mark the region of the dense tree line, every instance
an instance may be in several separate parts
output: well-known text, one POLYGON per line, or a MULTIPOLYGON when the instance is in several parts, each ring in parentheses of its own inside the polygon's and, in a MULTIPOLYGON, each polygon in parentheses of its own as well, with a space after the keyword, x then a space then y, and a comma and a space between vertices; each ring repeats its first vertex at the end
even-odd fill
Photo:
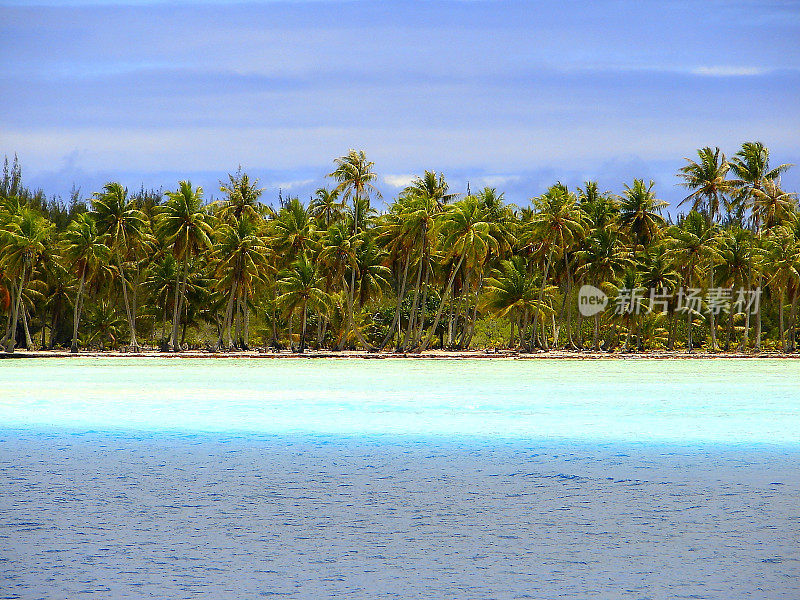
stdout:
POLYGON ((421 351, 430 348, 466 349, 480 343, 529 351, 552 348, 641 350, 667 348, 749 351, 767 349, 795 350, 800 279, 800 221, 796 195, 781 189, 780 176, 790 165, 770 166, 768 149, 756 142, 746 143, 728 160, 719 149, 704 148, 676 174, 687 192, 686 212, 669 219, 650 182, 636 179, 619 196, 603 191, 591 180, 575 190, 557 182, 524 208, 511 205, 493 188, 462 196, 451 192, 443 175, 427 170, 379 212, 373 207, 379 196, 373 163, 357 150, 335 160, 330 187, 319 189, 307 204, 290 197, 274 208, 262 202, 258 183, 239 170, 219 186, 223 199, 206 202, 202 189, 182 180, 173 192, 129 191, 113 181, 83 203, 76 191, 66 205, 24 187, 19 163, 6 161, 0 193, 0 345, 10 351, 17 347, 113 348, 179 350, 188 346, 215 349, 246 349, 252 344, 273 347, 421 351), (578 309, 578 290, 588 283, 612 298, 606 309, 586 318, 578 309), (758 302, 745 305, 736 296, 756 290, 758 302), (698 303, 680 303, 687 290, 693 290, 698 303))

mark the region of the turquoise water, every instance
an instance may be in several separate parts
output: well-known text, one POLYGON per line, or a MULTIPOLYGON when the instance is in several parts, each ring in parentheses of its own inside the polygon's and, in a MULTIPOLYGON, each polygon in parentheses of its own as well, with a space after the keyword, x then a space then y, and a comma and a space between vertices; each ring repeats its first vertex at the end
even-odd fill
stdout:
POLYGON ((772 360, 603 361, 537 360, 315 360, 120 359, 90 359, 0 360, 0 426, 109 430, 126 429, 150 431, 237 432, 350 435, 371 434, 690 443, 694 442, 800 444, 800 362, 772 360))

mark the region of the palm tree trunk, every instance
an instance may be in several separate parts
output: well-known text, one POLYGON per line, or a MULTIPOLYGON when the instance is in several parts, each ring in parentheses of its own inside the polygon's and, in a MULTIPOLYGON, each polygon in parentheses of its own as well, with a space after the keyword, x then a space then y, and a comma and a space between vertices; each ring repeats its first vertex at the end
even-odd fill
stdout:
POLYGON ((464 343, 464 348, 468 349, 471 345, 471 341, 474 335, 475 326, 477 317, 478 301, 483 285, 483 271, 481 270, 479 277, 478 288, 475 295, 475 303, 473 307, 472 315, 469 326, 468 334, 464 343))
MULTIPOLYGON (((758 307, 756 318, 756 333, 755 350, 757 353, 761 351, 762 323, 762 298, 759 298, 759 302, 758 307)), ((762 280, 759 275, 758 282, 758 289, 761 290, 762 280)))
POLYGON ((631 323, 633 317, 631 314, 628 324, 625 340, 623 346, 623 351, 628 352, 630 339, 634 328, 633 323, 631 323))
POLYGON ((243 346, 245 350, 249 350, 249 344, 250 322, 250 311, 246 299, 243 303, 244 319, 244 335, 243 346))
POLYGON ((796 322, 797 312, 798 290, 798 286, 795 284, 793 291, 791 303, 791 308, 789 330, 790 334, 789 345, 789 351, 794 352, 796 348, 796 322))
MULTIPOLYGON (((547 279, 549 272, 551 262, 552 258, 552 253, 548 253, 548 255, 545 263, 545 267, 544 271, 538 299, 538 305, 541 306, 543 301, 544 293, 547 286, 547 279)), ((532 340, 536 340, 538 324, 539 319, 535 317, 533 324, 532 340)))
POLYGON ((78 353, 78 332, 81 310, 81 304, 85 278, 86 265, 84 264, 81 270, 81 276, 79 286, 76 297, 74 310, 73 323, 73 333, 71 345, 71 353, 78 353))
POLYGON ((319 348, 324 348, 324 342, 329 324, 329 320, 327 314, 323 314, 321 319, 322 323, 322 327, 321 332, 319 339, 319 348))
POLYGON ((50 338, 48 346, 47 345, 48 350, 53 350, 55 345, 57 327, 59 323, 58 312, 54 310, 51 314, 50 333, 50 338))
MULTIPOLYGON (((243 345, 242 326, 242 302, 241 293, 237 293, 234 311, 235 336, 235 342, 234 344, 237 349, 241 349, 243 345)), ((237 286, 237 291, 241 291, 238 288, 237 286)))
MULTIPOLYGON (((457 295, 457 300, 455 306, 455 310, 453 322, 453 332, 451 346, 458 347, 459 329, 459 324, 462 319, 462 309, 464 301, 463 288, 457 295)), ((453 299, 455 300, 455 295, 453 299)))
MULTIPOLYGON (((380 345, 378 349, 383 350, 386 345, 395 333, 395 326, 399 331, 401 309, 405 294, 405 290, 407 282, 407 276, 411 258, 410 253, 406 259, 401 284, 400 291, 398 297, 397 304, 393 321, 386 336, 380 345)), ((398 332, 398 346, 400 342, 400 337, 398 332)))
POLYGON ((779 295, 779 317, 780 339, 781 347, 783 352, 787 351, 784 322, 784 302, 785 292, 783 288, 782 288, 779 295))
MULTIPOLYGON (((324 316, 320 314, 317 323, 316 347, 318 351, 322 345, 322 337, 323 325, 326 320, 324 316)), ((325 292, 328 293, 328 289, 327 286, 325 292)))
MULTIPOLYGON (((140 285, 141 271, 138 262, 136 264, 136 273, 133 282, 131 302, 131 318, 133 326, 133 331, 135 335, 137 314, 138 312, 138 293, 140 285)), ((133 344, 133 351, 138 353, 140 349, 138 342, 134 335, 133 344)))
POLYGON ((168 314, 168 298, 165 297, 163 312, 162 319, 161 342, 162 345, 166 338, 166 326, 168 314))
POLYGON ((409 320, 402 344, 402 348, 404 351, 408 350, 411 333, 414 329, 416 318, 421 282, 422 273, 424 262, 424 260, 421 256, 417 273, 411 311, 409 316, 409 320))
POLYGON ((688 329, 687 338, 687 353, 693 353, 693 344, 692 317, 691 310, 687 310, 687 325, 688 329))
POLYGON ((674 307, 671 307, 669 317, 669 329, 667 345, 667 350, 671 352, 674 348, 675 339, 677 334, 677 315, 675 311, 674 307))
MULTIPOLYGON (((226 345, 226 349, 230 349, 233 345, 232 332, 232 327, 233 309, 236 292, 236 285, 232 286, 226 309, 223 325, 223 335, 227 336, 226 345)), ((224 343, 221 337, 219 341, 220 346, 224 343)))
POLYGON ((443 310, 452 288, 452 285, 458 272, 464 261, 465 256, 463 253, 457 265, 454 269, 448 281, 446 288, 435 317, 431 332, 426 340, 419 349, 420 352, 426 349, 433 339, 439 324, 443 310))
POLYGON ((456 344, 458 349, 463 349, 469 326, 469 314, 470 310, 469 301, 471 282, 471 277, 467 274, 463 283, 462 296, 464 300, 464 306, 463 325, 456 344))
MULTIPOLYGON (((577 348, 573 339, 572 322, 572 313, 571 306, 567 303, 566 310, 567 340, 568 345, 572 350, 577 348)), ((568 303, 572 291, 573 285, 572 273, 567 255, 565 251, 565 267, 567 275, 567 289, 565 299, 568 303)))
POLYGON ((293 314, 293 310, 290 310, 288 316, 288 334, 289 348, 290 352, 294 352, 293 336, 292 327, 293 314))
POLYGON ((519 345, 523 351, 529 351, 531 350, 530 346, 526 343, 526 338, 525 333, 527 330, 530 315, 527 306, 523 313, 522 321, 522 325, 518 332, 519 336, 519 345))
MULTIPOLYGON (((353 329, 354 298, 356 267, 354 266, 351 272, 351 277, 347 299, 347 315, 345 332, 340 343, 339 349, 341 350, 346 344, 350 334, 353 329)), ((357 230, 357 224, 356 226, 356 232, 357 230)))
POLYGON ((305 349, 306 326, 307 322, 307 302, 305 302, 303 306, 302 316, 301 333, 299 352, 303 353, 305 349))
POLYGON ((449 302, 448 313, 447 338, 447 347, 451 347, 453 345, 455 326, 456 305, 452 297, 449 302))
POLYGON ((413 346, 416 347, 421 340, 423 334, 426 314, 427 312, 427 301, 429 286, 430 272, 431 270, 427 260, 427 256, 426 255, 425 273, 423 285, 423 293, 421 301, 421 316, 420 316, 418 329, 413 339, 413 346))
POLYGON ((599 351, 599 314, 595 314, 593 318, 594 320, 593 348, 595 351, 599 351))
POLYGON ((278 313, 276 305, 277 292, 276 291, 276 286, 272 284, 271 289, 272 328, 271 326, 272 334, 272 345, 275 349, 279 347, 277 330, 278 324, 278 313))
POLYGON ((130 345, 133 351, 138 351, 138 346, 136 338, 135 323, 132 312, 127 290, 127 281, 125 277, 121 258, 118 257, 118 264, 123 295, 124 305, 131 336, 130 341, 130 345))
POLYGON ((22 294, 25 280, 26 265, 23 265, 19 286, 17 292, 17 296, 14 303, 14 308, 12 313, 11 324, 9 331, 6 337, 7 342, 6 347, 6 352, 13 352, 16 344, 16 333, 20 307, 22 294))
POLYGON ((728 307, 728 321, 726 337, 725 350, 727 352, 729 352, 732 339, 733 327, 734 315, 733 300, 732 296, 728 307))
POLYGON ((177 343, 179 323, 179 317, 182 306, 182 298, 181 293, 183 285, 181 280, 185 281, 188 269, 188 252, 184 253, 182 268, 177 277, 174 301, 173 322, 172 332, 169 342, 170 350, 175 351, 179 350, 177 343))
MULTIPOLYGON (((715 353, 718 349, 716 334, 716 321, 714 312, 712 308, 713 307, 709 307, 709 324, 711 340, 711 351, 715 353)), ((714 267, 711 263, 709 279, 710 277, 710 286, 714 286, 714 267)))
POLYGON ((34 344, 29 330, 28 321, 27 310, 23 305, 22 310, 22 319, 24 334, 25 334, 26 348, 28 350, 34 350, 34 344))
POLYGON ((569 288, 567 283, 567 287, 563 295, 561 308, 559 311, 559 316, 557 320, 558 324, 558 328, 555 328, 556 319, 554 315, 553 321, 554 323, 554 343, 553 345, 555 349, 559 349, 558 341, 560 337, 561 328, 566 324, 566 319, 568 296, 568 292, 569 288))

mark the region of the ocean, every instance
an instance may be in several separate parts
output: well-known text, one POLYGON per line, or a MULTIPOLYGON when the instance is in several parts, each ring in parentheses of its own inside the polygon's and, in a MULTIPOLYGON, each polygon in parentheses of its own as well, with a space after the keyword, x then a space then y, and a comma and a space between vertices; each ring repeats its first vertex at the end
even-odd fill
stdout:
POLYGON ((102 359, 0 360, 0 598, 410 598, 797 599, 800 595, 800 363, 779 360, 595 361, 550 360, 102 359))

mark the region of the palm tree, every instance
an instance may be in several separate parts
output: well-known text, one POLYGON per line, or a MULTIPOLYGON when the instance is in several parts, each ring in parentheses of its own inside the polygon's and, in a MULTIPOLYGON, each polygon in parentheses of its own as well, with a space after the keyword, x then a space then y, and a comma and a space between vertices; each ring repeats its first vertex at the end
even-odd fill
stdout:
MULTIPOLYGON (((763 190, 767 182, 776 180, 793 165, 785 163, 771 169, 769 164, 770 152, 761 142, 745 142, 730 162, 730 167, 736 178, 730 183, 738 193, 737 201, 747 207, 752 208, 753 200, 756 192, 763 190)), ((759 234, 762 224, 762 215, 755 209, 752 214, 754 228, 759 234)))
POLYGON ((579 196, 580 208, 584 212, 587 225, 591 230, 612 229, 616 229, 618 224, 619 212, 619 203, 615 196, 608 192, 600 192, 597 181, 588 181, 584 183, 583 188, 579 188, 579 196))
MULTIPOLYGON (((720 205, 724 203, 729 214, 732 204, 726 199, 735 189, 733 183, 726 179, 730 166, 718 147, 713 150, 709 147, 705 147, 697 151, 700 161, 696 162, 686 158, 688 164, 680 169, 679 176, 683 179, 682 186, 694 191, 680 203, 692 201, 692 210, 702 209, 707 217, 709 226, 717 221, 720 213, 720 205)), ((716 347, 716 327, 714 321, 714 312, 710 311, 710 316, 712 340, 712 347, 716 347)), ((710 266, 710 272, 709 279, 712 285, 715 279, 714 272, 714 262, 710 266)))
MULTIPOLYGON (((616 301, 621 310, 614 311, 616 318, 622 321, 627 330, 625 340, 622 346, 623 351, 628 351, 631 338, 636 335, 637 326, 641 320, 640 311, 640 303, 634 299, 633 292, 641 289, 641 281, 640 274, 635 265, 633 265, 625 269, 617 283, 609 285, 612 294, 616 296, 616 301), (626 298, 621 295, 626 290, 632 295, 626 298)), ((637 346, 641 346, 641 342, 637 346)))
POLYGON ((128 198, 128 190, 116 182, 106 183, 101 193, 95 193, 92 200, 92 209, 99 233, 105 237, 105 243, 109 248, 119 275, 130 334, 130 347, 135 351, 139 350, 136 334, 136 321, 135 288, 133 302, 129 299, 128 292, 129 283, 125 275, 125 263, 131 259, 135 261, 143 243, 147 241, 148 223, 146 216, 137 208, 135 202, 128 198))
POLYGON ((269 221, 266 236, 270 247, 280 259, 281 264, 289 264, 305 253, 313 251, 315 247, 315 228, 308 212, 298 198, 289 198, 273 220, 269 221))
POLYGON ((428 195, 428 191, 423 185, 416 188, 407 188, 403 193, 400 215, 403 225, 403 237, 410 237, 414 239, 413 245, 409 248, 408 261, 416 260, 418 264, 416 274, 410 316, 405 336, 402 342, 398 339, 398 349, 406 350, 418 343, 424 324, 424 313, 417 322, 418 308, 420 304, 420 292, 423 290, 421 304, 424 312, 429 280, 432 268, 432 257, 437 236, 435 227, 437 215, 441 214, 444 203, 435 196, 428 195))
POLYGON ((263 211, 263 205, 260 204, 259 199, 264 190, 258 187, 258 180, 251 181, 247 173, 243 173, 240 167, 236 174, 228 174, 228 182, 220 182, 220 191, 227 195, 227 200, 221 205, 220 216, 223 220, 232 219, 238 221, 244 216, 255 219, 259 218, 263 211))
POLYGON ((159 209, 157 225, 158 232, 167 245, 171 247, 176 259, 183 263, 176 280, 172 331, 168 345, 174 352, 179 350, 178 336, 179 318, 185 301, 189 259, 203 249, 211 247, 212 228, 209 217, 202 203, 202 188, 193 188, 189 181, 181 181, 176 192, 167 192, 168 201, 159 209))
POLYGON ((170 300, 177 286, 176 280, 180 278, 180 267, 173 253, 168 251, 163 251, 150 265, 142 287, 149 292, 149 297, 155 306, 161 307, 162 330, 160 344, 162 349, 166 349, 167 340, 166 329, 168 318, 168 312, 170 308, 170 300))
MULTIPOLYGON (((712 264, 719 260, 719 254, 716 248, 715 232, 713 227, 709 227, 705 218, 696 211, 691 211, 679 225, 673 227, 670 232, 671 238, 671 246, 668 253, 676 269, 683 277, 683 285, 687 291, 696 284, 707 288, 705 276, 712 264)), ((692 353, 692 318, 694 311, 690 306, 683 307, 687 315, 688 336, 687 351, 692 353)), ((709 319, 712 351, 717 349, 715 328, 713 312, 709 309, 709 319)))
POLYGON ((444 251, 444 262, 457 261, 452 269, 439 305, 430 334, 426 342, 420 348, 420 352, 429 346, 435 334, 452 288, 453 282, 460 269, 464 266, 467 280, 469 280, 470 274, 482 269, 489 254, 498 249, 497 241, 492 235, 491 223, 485 220, 486 216, 477 198, 468 196, 462 200, 454 204, 440 216, 442 240, 442 247, 444 251))
MULTIPOLYGON (((577 197, 561 184, 555 184, 545 194, 534 200, 536 210, 523 236, 523 243, 543 258, 543 275, 538 304, 542 303, 550 272, 554 260, 563 257, 566 261, 568 252, 584 237, 586 232, 583 214, 578 204, 577 197)), ((532 339, 537 337, 538 320, 534 320, 532 339)), ((558 343, 556 327, 554 326, 554 344, 558 343)))
POLYGON ((409 269, 421 245, 427 245, 430 249, 436 238, 433 227, 428 221, 433 218, 433 213, 428 205, 423 203, 422 210, 423 214, 417 214, 419 201, 418 197, 401 195, 391 206, 389 212, 379 219, 376 230, 376 241, 386 252, 386 263, 392 267, 397 285, 395 310, 393 320, 385 337, 378 349, 383 349, 395 333, 396 328, 398 350, 402 344, 402 340, 399 327, 402 306, 406 295, 409 269), (420 240, 420 235, 424 231, 429 239, 420 240))
MULTIPOLYGON (((231 332, 234 315, 234 301, 237 303, 236 315, 246 308, 247 302, 252 300, 256 284, 261 283, 270 269, 268 250, 261 235, 262 223, 259 216, 245 216, 231 223, 224 223, 216 230, 214 247, 212 257, 214 261, 214 270, 218 289, 226 294, 228 299, 222 332, 227 331, 227 346, 232 346, 232 336, 231 332)), ((249 337, 245 330, 245 338, 249 337)))
MULTIPOLYGON (((630 254, 621 243, 619 237, 616 232, 610 229, 598 229, 587 239, 585 248, 577 253, 582 263, 576 273, 580 279, 584 279, 600 289, 606 284, 616 281, 622 272, 634 266, 630 254)), ((594 326, 593 349, 599 351, 599 330, 600 312, 594 315, 594 326)))
POLYGON ((282 293, 277 299, 278 303, 287 311, 290 327, 290 344, 292 344, 291 335, 291 323, 293 313, 299 309, 301 316, 301 335, 299 349, 300 353, 304 352, 305 348, 308 309, 319 311, 324 310, 330 303, 330 298, 322 289, 323 281, 312 263, 307 260, 305 256, 302 256, 279 274, 278 285, 282 293))
POLYGON ((103 243, 104 237, 99 234, 94 214, 90 213, 84 213, 79 215, 72 221, 64 234, 64 257, 69 264, 69 268, 77 275, 79 282, 74 303, 73 326, 73 332, 71 346, 71 352, 75 354, 78 350, 78 331, 84 299, 84 290, 87 279, 90 280, 103 270, 107 270, 111 260, 111 250, 103 243))
POLYGON ((120 330, 124 322, 122 318, 118 316, 116 308, 113 303, 107 300, 103 300, 98 303, 87 310, 86 321, 86 329, 90 332, 82 345, 87 346, 91 345, 95 340, 99 340, 101 349, 105 349, 106 342, 110 341, 112 348, 116 348, 120 335, 120 330))
POLYGON ((402 193, 408 195, 427 198, 435 202, 440 212, 445 206, 457 198, 458 194, 448 192, 449 186, 446 181, 443 173, 437 173, 434 171, 425 170, 423 177, 415 177, 411 183, 402 193))
MULTIPOLYGON (((338 182, 336 192, 342 194, 343 201, 353 200, 354 204, 361 200, 368 201, 371 195, 381 198, 379 190, 375 187, 373 182, 377 180, 377 176, 373 170, 374 163, 367 160, 364 152, 351 149, 347 155, 335 159, 336 169, 328 175, 338 182)), ((358 223, 354 223, 355 228, 358 229, 358 223)))
POLYGON ((679 286, 679 275, 669 255, 667 245, 662 243, 650 247, 640 255, 637 267, 641 274, 641 284, 646 290, 650 290, 650 297, 648 307, 650 313, 663 312, 664 307, 669 314, 669 327, 667 345, 669 350, 673 350, 674 336, 676 327, 674 302, 671 296, 679 286), (666 302, 666 306, 662 305, 662 311, 656 311, 656 304, 666 302))
POLYGON ((794 289, 795 293, 800 282, 800 243, 795 237, 792 231, 784 227, 775 227, 767 238, 767 259, 770 263, 772 275, 766 283, 777 290, 779 299, 779 318, 780 340, 781 346, 784 352, 789 351, 785 336, 786 330, 784 320, 784 308, 787 290, 794 289))
MULTIPOLYGON (((723 232, 718 241, 720 258, 717 274, 718 283, 731 289, 731 297, 728 309, 728 323, 725 347, 726 352, 730 347, 733 331, 735 313, 733 291, 744 289, 752 279, 752 275, 754 264, 753 259, 752 236, 751 232, 740 228, 733 228, 723 232)), ((748 329, 746 326, 740 349, 746 346, 748 329)))
POLYGON ((326 229, 330 227, 332 223, 342 218, 345 205, 339 198, 340 193, 337 189, 331 190, 324 187, 317 189, 309 204, 309 214, 320 222, 320 225, 326 229))
POLYGON ((3 247, 3 252, 0 256, 0 270, 17 277, 16 294, 13 304, 10 328, 1 341, 5 346, 6 352, 13 352, 16 345, 16 333, 23 292, 27 281, 31 279, 35 267, 42 254, 46 251, 52 235, 54 227, 35 210, 22 206, 18 211, 10 214, 4 219, 4 225, 0 233, 0 241, 3 247))
POLYGON ((635 179, 632 186, 625 185, 625 190, 621 199, 619 221, 623 228, 630 236, 632 241, 640 247, 645 248, 660 238, 666 224, 661 214, 661 210, 667 203, 657 199, 652 189, 654 185, 652 180, 647 187, 642 179, 635 179))
POLYGON ((354 267, 357 273, 357 298, 359 307, 363 307, 373 300, 381 298, 384 290, 390 286, 391 270, 384 265, 385 256, 374 240, 370 239, 357 247, 354 267))
MULTIPOLYGON (((370 208, 370 195, 381 197, 380 191, 372 184, 378 178, 373 169, 374 163, 367 160, 364 152, 351 149, 347 155, 335 159, 336 169, 328 175, 338 182, 336 191, 342 194, 343 201, 352 200, 353 230, 353 236, 357 235, 360 227, 364 226, 363 218, 360 223, 359 217, 370 208)), ((348 296, 346 332, 344 336, 346 340, 352 326, 352 320, 355 280, 355 271, 352 271, 348 296)))
POLYGON ((781 189, 779 180, 768 180, 763 183, 762 188, 753 190, 751 205, 755 220, 767 230, 780 225, 789 224, 793 221, 797 210, 797 195, 781 189))
POLYGON ((720 214, 720 205, 725 203, 726 209, 730 209, 731 205, 727 198, 734 190, 734 184, 726 178, 730 167, 724 155, 718 147, 713 150, 708 146, 698 150, 699 162, 686 158, 687 164, 679 170, 678 176, 682 178, 682 186, 693 191, 690 195, 683 199, 680 204, 691 202, 692 210, 705 212, 710 223, 716 221, 720 214))
MULTIPOLYGON (((769 161, 770 157, 770 151, 760 142, 745 142, 731 161, 731 168, 736 178, 731 183, 737 191, 737 203, 741 204, 744 209, 750 208, 752 225, 757 237, 761 237, 763 225, 771 225, 775 223, 765 223, 764 219, 778 219, 781 205, 780 201, 776 202, 771 199, 764 199, 762 194, 769 182, 774 182, 779 179, 781 174, 787 171, 792 165, 785 163, 771 169, 769 161), (755 205, 760 196, 762 201, 755 205)), ((760 302, 756 317, 756 351, 760 351, 761 345, 762 311, 760 302)), ((761 290, 761 278, 759 277, 756 289, 761 290)), ((781 194, 772 193, 773 198, 777 201, 781 194)), ((750 281, 748 287, 753 287, 750 281)))
POLYGON ((509 343, 511 349, 514 344, 514 327, 516 323, 520 345, 524 344, 524 337, 529 317, 542 308, 537 305, 538 289, 537 282, 530 272, 524 256, 515 256, 510 259, 501 261, 499 266, 487 280, 482 305, 482 309, 497 317, 509 317, 511 329, 509 343))

